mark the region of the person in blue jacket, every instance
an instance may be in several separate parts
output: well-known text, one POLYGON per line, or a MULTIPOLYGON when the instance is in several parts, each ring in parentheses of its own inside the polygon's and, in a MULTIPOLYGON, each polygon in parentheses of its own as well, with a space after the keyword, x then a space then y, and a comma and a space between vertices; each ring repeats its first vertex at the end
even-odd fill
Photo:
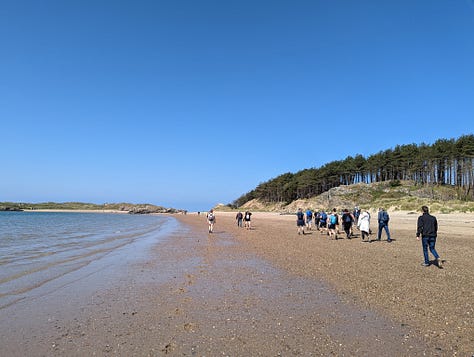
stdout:
POLYGON ((378 230, 377 241, 380 241, 381 239, 382 230, 385 230, 387 237, 387 242, 392 242, 389 229, 388 226, 389 220, 390 218, 387 212, 384 208, 379 208, 378 217, 378 230))

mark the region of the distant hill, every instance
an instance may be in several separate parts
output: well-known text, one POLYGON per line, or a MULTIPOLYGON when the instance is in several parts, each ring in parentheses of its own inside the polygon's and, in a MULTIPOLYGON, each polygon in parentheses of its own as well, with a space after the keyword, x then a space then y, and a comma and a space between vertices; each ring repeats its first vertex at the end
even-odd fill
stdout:
MULTIPOLYGON (((450 192, 450 199, 469 202, 474 200, 474 135, 464 135, 456 139, 439 139, 433 145, 421 144, 396 145, 397 146, 366 157, 359 154, 354 157, 348 156, 343 160, 333 161, 317 168, 304 169, 294 173, 285 173, 260 184, 255 188, 232 202, 229 207, 244 207, 250 204, 271 207, 283 207, 290 206, 293 202, 317 201, 319 205, 340 205, 331 201, 335 193, 340 191, 335 188, 351 187, 358 184, 363 188, 360 199, 345 201, 341 198, 341 204, 347 205, 363 201, 365 194, 377 195, 378 187, 397 187, 407 194, 412 191, 429 192, 450 192), (407 185, 417 189, 408 190, 407 185)), ((399 192, 395 189, 392 194, 399 192)))
POLYGON ((111 211, 118 211, 138 214, 151 213, 173 213, 182 212, 182 210, 171 208, 167 208, 150 204, 117 203, 111 203, 99 204, 75 202, 55 203, 56 202, 34 203, 24 203, 0 202, 0 211, 38 210, 72 210, 111 211))
POLYGON ((341 209, 345 208, 352 209, 356 206, 366 209, 375 210, 379 207, 383 207, 389 210, 419 211, 422 205, 430 206, 430 211, 443 213, 456 212, 474 212, 474 201, 457 200, 457 188, 453 186, 432 186, 418 185, 412 181, 392 181, 368 184, 362 183, 347 185, 343 185, 333 188, 322 194, 308 199, 298 199, 288 204, 267 202, 257 199, 250 200, 238 208, 242 210, 265 211, 273 211, 283 213, 294 213, 298 208, 318 210, 330 210, 334 208, 341 209))

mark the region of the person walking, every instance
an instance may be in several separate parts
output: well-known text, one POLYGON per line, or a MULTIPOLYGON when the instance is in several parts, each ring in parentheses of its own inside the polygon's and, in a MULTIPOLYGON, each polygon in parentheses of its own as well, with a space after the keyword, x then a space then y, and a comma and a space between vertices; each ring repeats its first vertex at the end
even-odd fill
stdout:
POLYGON ((326 212, 323 209, 320 215, 320 227, 321 233, 325 233, 324 232, 328 233, 327 228, 327 221, 328 217, 326 212))
POLYGON ((369 239, 370 233, 370 214, 368 211, 364 210, 363 212, 362 210, 358 218, 357 225, 361 233, 362 242, 365 242, 365 238, 367 238, 367 242, 370 242, 370 237, 369 239))
POLYGON ((215 222, 216 224, 216 219, 212 208, 207 215, 208 227, 208 231, 209 233, 213 233, 213 229, 215 222))
POLYGON ((334 208, 331 214, 328 218, 329 219, 328 230, 330 238, 333 236, 336 241, 338 238, 337 233, 339 222, 339 216, 338 216, 336 208, 334 208))
POLYGON ((352 225, 354 221, 354 218, 347 208, 343 210, 342 219, 342 224, 345 234, 346 232, 346 237, 347 239, 351 239, 352 231, 352 225))
POLYGON ((357 225, 359 217, 361 213, 361 210, 357 205, 354 209, 353 214, 354 220, 354 224, 357 225))
POLYGON ((239 211, 236 215, 237 226, 241 228, 242 228, 242 224, 243 216, 242 212, 239 211))
POLYGON ((390 219, 388 214, 386 210, 383 207, 379 208, 378 217, 378 230, 377 241, 380 241, 381 239, 382 230, 385 230, 387 237, 387 241, 388 243, 392 242, 388 226, 389 219, 390 219))
POLYGON ((306 222, 307 230, 311 230, 312 229, 312 225, 313 213, 309 207, 306 212, 306 222))
POLYGON ((305 215, 301 208, 299 208, 296 214, 297 216, 297 222, 296 220, 297 226, 297 231, 298 235, 303 234, 304 236, 305 219, 305 215))
POLYGON ((317 230, 320 230, 320 225, 321 213, 318 211, 317 210, 314 214, 315 226, 317 230))
POLYGON ((428 252, 428 248, 435 258, 436 264, 439 268, 442 268, 442 261, 440 257, 435 248, 437 236, 438 225, 437 220, 435 216, 429 214, 429 208, 426 206, 422 206, 422 215, 418 217, 417 224, 417 228, 416 237, 419 241, 421 235, 422 246, 424 259, 424 263, 421 265, 426 267, 430 266, 430 264, 428 252))
POLYGON ((244 227, 249 230, 251 229, 251 217, 252 213, 250 211, 246 211, 244 215, 244 227))

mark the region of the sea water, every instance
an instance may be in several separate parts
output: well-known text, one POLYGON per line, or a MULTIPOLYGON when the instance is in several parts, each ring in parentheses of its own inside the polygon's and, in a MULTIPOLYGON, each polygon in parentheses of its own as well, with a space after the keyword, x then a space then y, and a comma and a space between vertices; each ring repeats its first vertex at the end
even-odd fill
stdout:
POLYGON ((133 253, 139 254, 156 242, 167 237, 177 224, 176 220, 168 217, 152 215, 137 215, 102 213, 36 212, 0 212, 0 309, 27 298, 35 291, 46 285, 75 273, 90 264, 133 245, 133 253))

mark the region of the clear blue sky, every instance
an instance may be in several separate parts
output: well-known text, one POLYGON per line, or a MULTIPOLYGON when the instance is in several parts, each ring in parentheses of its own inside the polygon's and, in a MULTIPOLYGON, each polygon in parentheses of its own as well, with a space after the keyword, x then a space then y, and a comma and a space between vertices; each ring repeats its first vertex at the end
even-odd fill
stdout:
POLYGON ((229 203, 261 183, 286 172, 294 172, 357 154, 367 156, 400 144, 431 143, 440 138, 453 138, 473 133, 474 105, 474 3, 469 0, 308 0, 268 1, 174 0, 125 1, 4 0, 0 7, 0 115, 2 135, 0 201, 31 202, 64 201, 149 203, 192 210, 205 210, 219 203, 229 203))

